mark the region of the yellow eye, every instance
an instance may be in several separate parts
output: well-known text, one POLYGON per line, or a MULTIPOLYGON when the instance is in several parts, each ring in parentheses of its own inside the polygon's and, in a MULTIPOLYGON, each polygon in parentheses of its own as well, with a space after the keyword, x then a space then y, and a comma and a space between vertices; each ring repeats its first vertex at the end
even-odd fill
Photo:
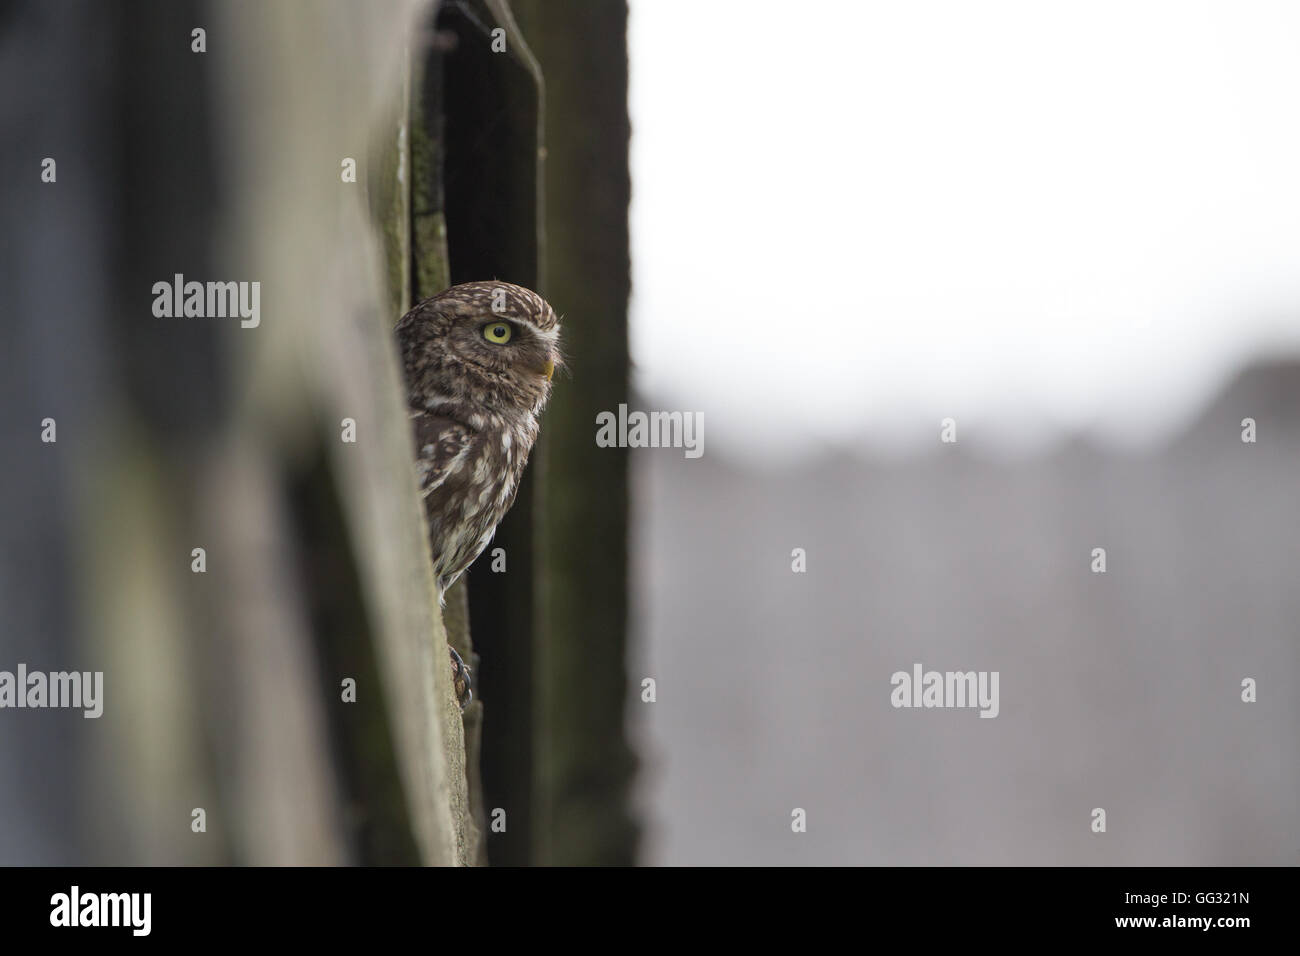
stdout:
POLYGON ((483 327, 482 333, 485 339, 490 342, 496 344, 504 344, 510 341, 512 334, 512 329, 509 324, 502 322, 487 325, 483 327))

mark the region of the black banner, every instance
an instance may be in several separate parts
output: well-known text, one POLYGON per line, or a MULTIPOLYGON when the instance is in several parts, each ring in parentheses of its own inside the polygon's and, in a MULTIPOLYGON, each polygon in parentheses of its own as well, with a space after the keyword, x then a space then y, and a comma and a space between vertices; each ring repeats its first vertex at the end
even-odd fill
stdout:
POLYGON ((79 943, 144 940, 222 942, 366 942, 394 935, 431 933, 430 942, 496 935, 512 924, 536 934, 538 940, 595 932, 592 913, 600 913, 601 937, 623 925, 632 936, 644 938, 704 922, 736 935, 771 931, 771 920, 786 920, 797 935, 815 938, 839 925, 851 928, 850 938, 904 936, 922 926, 927 944, 937 938, 1002 939, 1091 936, 1177 941, 1210 937, 1227 945, 1257 931, 1280 930, 1291 921, 1294 873, 1285 869, 831 869, 795 874, 754 869, 728 871, 723 894, 714 873, 652 869, 614 874, 572 870, 541 874, 520 870, 352 869, 104 869, 0 869, 0 906, 8 941, 76 937, 79 943))

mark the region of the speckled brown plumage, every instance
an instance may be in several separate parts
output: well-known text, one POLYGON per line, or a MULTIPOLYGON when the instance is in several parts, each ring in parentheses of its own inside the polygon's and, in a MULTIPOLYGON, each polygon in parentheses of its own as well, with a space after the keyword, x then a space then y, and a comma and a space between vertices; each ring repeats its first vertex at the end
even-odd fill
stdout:
POLYGON ((440 596, 487 546, 496 527, 513 502, 524 467, 539 431, 539 417, 550 394, 552 369, 560 362, 558 320, 553 310, 536 292, 504 282, 475 282, 455 286, 414 306, 398 323, 397 330, 417 451, 417 467, 440 596), (504 323, 511 329, 506 343, 490 341, 504 323))

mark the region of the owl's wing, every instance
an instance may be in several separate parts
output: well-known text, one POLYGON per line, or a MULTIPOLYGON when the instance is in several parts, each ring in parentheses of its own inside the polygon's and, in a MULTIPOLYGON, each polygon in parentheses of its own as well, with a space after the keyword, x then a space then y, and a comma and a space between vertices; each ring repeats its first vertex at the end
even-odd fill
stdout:
POLYGON ((472 443, 473 435, 469 428, 448 418, 429 412, 417 411, 411 413, 417 448, 417 467, 422 497, 426 498, 463 465, 472 443))

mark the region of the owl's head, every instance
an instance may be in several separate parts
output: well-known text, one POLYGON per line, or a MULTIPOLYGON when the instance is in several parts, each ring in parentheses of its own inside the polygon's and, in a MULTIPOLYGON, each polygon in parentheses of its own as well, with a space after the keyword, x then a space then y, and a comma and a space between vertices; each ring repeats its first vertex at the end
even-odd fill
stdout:
POLYGON ((446 401, 466 402, 506 415, 524 412, 538 414, 549 396, 553 371, 563 363, 559 347, 560 327, 554 311, 548 303, 533 291, 504 281, 462 283, 417 304, 398 322, 397 333, 412 404, 429 408, 446 401))

